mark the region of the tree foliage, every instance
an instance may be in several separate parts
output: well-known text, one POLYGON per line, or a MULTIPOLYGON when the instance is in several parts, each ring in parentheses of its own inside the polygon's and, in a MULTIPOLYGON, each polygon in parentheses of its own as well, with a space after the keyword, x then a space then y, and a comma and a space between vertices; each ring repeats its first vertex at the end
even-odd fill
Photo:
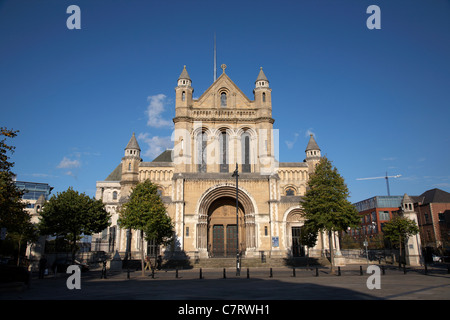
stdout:
POLYGON ((105 209, 102 201, 91 198, 85 194, 76 191, 70 186, 66 191, 53 195, 45 204, 41 212, 39 227, 41 234, 49 235, 66 238, 72 242, 72 257, 74 258, 77 246, 76 241, 83 235, 91 235, 102 231, 110 225, 110 216, 105 209))
MULTIPOLYGON (((151 181, 147 180, 137 184, 133 190, 128 201, 120 208, 120 216, 117 223, 123 228, 139 230, 143 236, 141 242, 145 236, 145 241, 154 241, 155 245, 167 244, 172 240, 173 234, 173 225, 171 219, 166 213, 166 208, 159 195, 157 187, 151 181)), ((144 266, 143 243, 141 244, 141 256, 142 272, 144 275, 144 266)))
POLYGON ((17 131, 11 130, 4 127, 0 127, 0 136, 5 137, 0 142, 0 227, 7 228, 8 232, 20 232, 23 226, 23 223, 27 221, 30 223, 30 217, 25 210, 25 204, 22 200, 23 191, 19 190, 15 185, 13 179, 14 175, 11 170, 14 165, 9 159, 8 153, 14 153, 15 147, 7 144, 5 139, 17 137, 17 131))
POLYGON ((415 235, 419 233, 419 229, 415 221, 403 216, 395 215, 393 219, 385 223, 384 224, 383 229, 384 237, 390 240, 393 244, 398 246, 400 251, 400 257, 402 257, 402 249, 410 237, 415 235))
POLYGON ((322 157, 316 166, 315 171, 310 177, 307 190, 302 202, 301 202, 306 220, 314 229, 328 232, 330 242, 331 258, 333 267, 333 247, 331 243, 331 233, 337 231, 346 231, 348 227, 355 227, 359 225, 360 219, 356 208, 347 200, 349 192, 344 180, 337 170, 326 157, 322 157))
POLYGON ((120 211, 120 216, 118 222, 122 228, 128 228, 143 231, 145 239, 148 241, 154 240, 158 245, 170 243, 173 233, 173 225, 171 219, 166 213, 166 208, 157 192, 157 186, 148 180, 147 180, 136 185, 131 194, 128 202, 123 205, 120 211))
POLYGON ((315 169, 308 182, 308 188, 301 204, 305 213, 305 218, 311 222, 318 230, 337 231, 345 231, 350 226, 358 226, 360 222, 359 214, 354 206, 347 200, 349 192, 344 180, 340 175, 337 170, 326 157, 322 157, 315 169))

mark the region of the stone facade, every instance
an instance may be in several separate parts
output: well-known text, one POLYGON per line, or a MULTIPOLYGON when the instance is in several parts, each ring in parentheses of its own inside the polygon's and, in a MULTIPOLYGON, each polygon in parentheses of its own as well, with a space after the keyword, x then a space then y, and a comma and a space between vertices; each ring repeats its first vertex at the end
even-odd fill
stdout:
MULTIPOLYGON (((140 156, 140 148, 134 134, 126 147, 121 163, 106 180, 97 182, 97 198, 103 200, 112 216, 113 237, 108 229, 103 234, 105 241, 114 243, 115 250, 122 252, 140 252, 140 235, 132 231, 122 230, 116 225, 119 205, 126 201, 135 183, 149 179, 158 186, 168 214, 174 223, 176 240, 172 248, 164 248, 166 254, 178 252, 190 257, 207 258, 211 257, 236 256, 237 246, 244 257, 258 257, 263 250, 267 256, 301 256, 305 250, 298 241, 299 231, 304 222, 301 216, 300 200, 306 191, 307 182, 321 156, 321 151, 312 135, 305 151, 305 158, 297 162, 279 162, 277 153, 277 132, 273 128, 271 89, 267 78, 261 68, 253 89, 254 99, 250 100, 225 73, 226 66, 222 65, 223 74, 197 99, 193 98, 192 82, 185 67, 180 75, 175 91, 174 144, 173 149, 167 150, 151 162, 143 162, 140 156), (236 178, 232 175, 236 169, 238 173, 238 218, 236 214, 236 178)), ((312 252, 320 253, 326 246, 328 242, 320 236, 317 245, 312 252)), ((158 251, 149 245, 144 249, 148 255, 158 251)))

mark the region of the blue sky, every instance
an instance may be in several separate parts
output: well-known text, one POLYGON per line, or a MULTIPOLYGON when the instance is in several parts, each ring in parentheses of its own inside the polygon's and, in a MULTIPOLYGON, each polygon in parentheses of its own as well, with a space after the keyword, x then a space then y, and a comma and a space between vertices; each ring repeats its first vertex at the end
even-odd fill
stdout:
POLYGON ((450 111, 450 2, 442 0, 426 1, 335 0, 297 1, 103 1, 62 0, 30 1, 0 1, 0 125, 20 131, 19 136, 8 142, 16 146, 16 152, 12 155, 18 180, 45 182, 54 187, 53 194, 71 187, 94 197, 96 181, 104 180, 120 162, 125 147, 133 132, 138 136, 144 161, 150 161, 170 143, 171 120, 174 115, 174 88, 185 64, 193 83, 194 97, 198 97, 213 83, 213 36, 217 35, 217 65, 227 64, 227 74, 250 99, 259 68, 263 67, 272 89, 274 128, 279 130, 280 160, 284 162, 303 161, 310 132, 314 133, 323 154, 332 160, 349 187, 352 202, 387 193, 385 179, 356 180, 362 178, 401 174, 400 178, 390 179, 391 195, 418 195, 433 187, 450 192, 450 143, 448 125, 450 111), (81 30, 68 30, 66 8, 73 3, 81 8, 81 30), (366 25, 368 6, 375 4, 381 9, 381 29, 369 30, 366 25))

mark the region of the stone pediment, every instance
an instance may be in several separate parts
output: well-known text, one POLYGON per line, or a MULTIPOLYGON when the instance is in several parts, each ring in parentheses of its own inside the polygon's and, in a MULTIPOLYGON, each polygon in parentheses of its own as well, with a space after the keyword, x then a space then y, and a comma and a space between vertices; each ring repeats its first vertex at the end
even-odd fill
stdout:
POLYGON ((193 108, 212 109, 220 109, 224 110, 231 109, 239 109, 252 108, 254 107, 253 103, 239 88, 228 76, 227 74, 223 73, 198 99, 193 101, 193 108), (227 106, 221 106, 221 98, 222 92, 226 94, 227 106))

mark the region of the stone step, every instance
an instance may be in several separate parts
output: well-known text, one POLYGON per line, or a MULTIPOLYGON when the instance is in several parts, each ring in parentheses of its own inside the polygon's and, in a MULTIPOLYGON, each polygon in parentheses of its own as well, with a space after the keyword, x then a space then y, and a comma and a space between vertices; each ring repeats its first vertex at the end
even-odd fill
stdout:
MULTIPOLYGON (((295 266, 297 267, 309 265, 311 266, 316 265, 329 265, 328 260, 323 258, 311 258, 307 259, 302 257, 303 258, 268 258, 264 261, 258 258, 245 258, 241 259, 241 268, 260 267, 278 267, 295 266)), ((197 268, 217 268, 232 267, 236 266, 236 258, 211 258, 209 259, 201 259, 196 263, 191 266, 197 268)))
MULTIPOLYGON (((264 262, 259 258, 241 258, 241 268, 270 267, 301 267, 309 265, 310 266, 329 266, 329 261, 325 258, 310 258, 301 257, 297 258, 266 258, 264 262)), ((207 258, 205 259, 200 259, 196 261, 184 259, 179 259, 167 261, 163 261, 162 267, 166 269, 173 269, 177 268, 180 269, 203 268, 219 268, 236 267, 236 258, 207 258)), ((141 260, 128 260, 128 268, 132 270, 140 270, 141 266, 141 260)), ((122 267, 127 270, 127 265, 125 262, 122 267)))

